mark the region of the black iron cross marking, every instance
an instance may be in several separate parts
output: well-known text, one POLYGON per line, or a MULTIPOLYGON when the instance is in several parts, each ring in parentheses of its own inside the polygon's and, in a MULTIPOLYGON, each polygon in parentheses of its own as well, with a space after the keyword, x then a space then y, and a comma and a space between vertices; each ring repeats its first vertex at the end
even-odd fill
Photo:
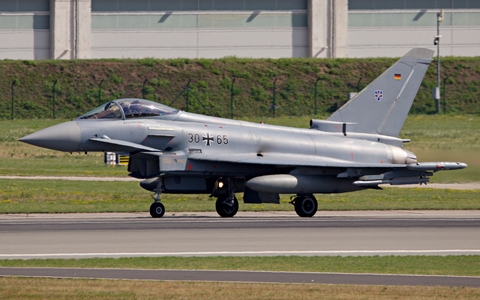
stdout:
POLYGON ((211 134, 207 133, 205 133, 207 134, 203 136, 203 143, 204 141, 206 146, 211 146, 211 142, 212 143, 214 142, 214 138, 209 135, 211 134))

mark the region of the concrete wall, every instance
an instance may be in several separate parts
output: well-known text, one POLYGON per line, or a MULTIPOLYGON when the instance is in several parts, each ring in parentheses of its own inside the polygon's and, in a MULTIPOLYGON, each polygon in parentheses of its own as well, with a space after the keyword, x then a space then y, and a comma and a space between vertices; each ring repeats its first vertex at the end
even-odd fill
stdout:
POLYGON ((307 0, 274 0, 252 1, 236 0, 210 1, 204 0, 180 2, 169 0, 162 2, 146 2, 140 6, 116 2, 117 6, 110 8, 109 0, 92 0, 92 40, 91 58, 104 58, 108 57, 125 58, 151 57, 160 58, 184 57, 191 58, 214 58, 232 56, 257 58, 304 57, 308 56, 308 33, 307 0))
POLYGON ((259 58, 302 57, 307 57, 307 34, 306 29, 294 29, 286 30, 278 29, 247 31, 233 30, 210 30, 189 29, 185 30, 165 30, 161 32, 154 31, 106 30, 92 32, 92 45, 91 58, 140 58, 144 57, 165 58, 216 58, 228 56, 259 58))
POLYGON ((215 58, 231 56, 259 58, 264 57, 276 58, 283 57, 307 57, 307 29, 268 29, 264 30, 198 29, 182 29, 180 30, 162 30, 161 32, 149 30, 96 30, 92 32, 92 45, 91 58, 98 58, 112 57, 117 58, 138 58, 142 57, 171 58, 183 57, 188 58, 215 58))
MULTIPOLYGON (((184 57, 191 58, 215 58, 229 56, 260 58, 305 57, 341 57, 345 55, 347 30, 343 18, 347 15, 347 0, 262 0, 256 1, 234 0, 214 1, 198 0, 167 0, 163 1, 145 0, 141 2, 113 0, 0 0, 0 57, 16 59, 49 59, 108 58, 138 58, 145 57, 168 58, 184 57), (4 7, 32 7, 35 11, 40 7, 38 3, 43 3, 39 11, 27 12, 31 17, 46 16, 44 28, 11 28, 2 25, 1 17, 5 16, 4 7), (308 6, 314 13, 309 13, 308 6)), ((5 23, 10 21, 4 18, 5 23)))
POLYGON ((50 47, 49 17, 50 17, 48 0, 0 0, 0 59, 46 59, 50 57, 49 53, 50 47))
POLYGON ((50 44, 49 46, 50 37, 49 30, 0 30, 0 59, 24 59, 29 60, 46 59, 50 59, 50 44))
MULTIPOLYGON (((405 28, 383 28, 356 30, 350 29, 348 33, 349 35, 349 57, 400 57, 413 47, 424 47, 436 51, 438 47, 433 44, 434 37, 436 34, 436 27, 423 27, 406 30, 405 28)), ((440 51, 441 56, 480 56, 480 28, 441 28, 440 33, 442 37, 440 51)))
POLYGON ((260 58, 303 57, 383 57, 400 56, 413 47, 424 47, 435 49, 433 38, 436 33, 436 12, 446 4, 444 20, 441 24, 441 55, 478 56, 480 47, 480 1, 450 0, 446 1, 368 0, 225 0, 218 1, 204 0, 144 0, 140 1, 112 0, 0 0, 0 59, 28 59, 129 58, 153 57, 158 58, 215 58, 229 56, 260 58))
MULTIPOLYGON (((433 44, 434 38, 437 34, 437 14, 441 9, 427 9, 423 8, 399 10, 395 9, 371 10, 349 10, 348 46, 348 57, 384 57, 401 56, 413 47, 425 47, 436 51, 437 47, 433 44)), ((440 25, 440 56, 478 56, 480 52, 480 9, 444 9, 444 18, 440 25)))

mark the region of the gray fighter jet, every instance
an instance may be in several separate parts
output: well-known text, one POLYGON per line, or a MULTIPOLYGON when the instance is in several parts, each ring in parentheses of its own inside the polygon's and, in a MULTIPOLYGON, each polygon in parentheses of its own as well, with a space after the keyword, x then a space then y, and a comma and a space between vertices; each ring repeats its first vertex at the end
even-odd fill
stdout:
POLYGON ((105 151, 130 154, 128 169, 130 176, 142 179, 141 187, 153 192, 154 203, 150 207, 151 217, 162 217, 166 210, 160 201, 162 193, 204 193, 217 198, 216 211, 221 217, 232 217, 238 212, 238 202, 234 193, 243 193, 244 203, 279 203, 279 194, 294 194, 292 203, 297 214, 302 217, 311 217, 316 213, 318 205, 313 194, 326 193, 341 193, 379 187, 380 184, 400 185, 405 184, 426 184, 434 173, 441 170, 464 169, 467 164, 455 162, 417 162, 415 154, 403 148, 403 144, 409 141, 398 137, 433 54, 430 49, 416 48, 410 51, 363 90, 326 120, 310 120, 310 130, 238 121, 184 112, 161 104, 141 99, 120 99, 109 102, 81 116, 73 121, 53 126, 23 137, 20 141, 41 147, 68 152, 105 151))

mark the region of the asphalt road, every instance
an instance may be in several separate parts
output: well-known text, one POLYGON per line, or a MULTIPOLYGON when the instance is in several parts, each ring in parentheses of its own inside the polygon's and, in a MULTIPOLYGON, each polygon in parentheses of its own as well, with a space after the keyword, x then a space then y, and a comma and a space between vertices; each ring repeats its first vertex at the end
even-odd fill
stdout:
POLYGON ((199 213, 167 214, 163 219, 152 219, 147 213, 131 214, 70 214, 48 215, 0 215, 0 241, 8 241, 0 243, 0 259, 111 257, 154 256, 223 256, 294 255, 441 255, 480 254, 480 211, 389 211, 383 212, 319 212, 314 218, 298 218, 294 212, 254 213, 241 212, 234 218, 220 218, 214 213, 199 213))
POLYGON ((480 287, 480 277, 431 276, 401 275, 359 274, 317 273, 281 272, 217 271, 161 270, 104 269, 53 268, 52 268, 0 268, 0 276, 42 277, 65 278, 96 278, 142 280, 189 281, 245 282, 266 283, 293 283, 316 284, 338 284, 371 285, 422 286, 448 286, 471 287, 480 287))
MULTIPOLYGON (((221 219, 214 213, 197 213, 167 214, 163 219, 152 219, 146 214, 62 214, 4 215, 0 216, 0 259, 63 258, 157 256, 216 256, 315 255, 435 255, 480 254, 480 211, 370 211, 366 212, 320 212, 313 218, 299 218, 292 212, 275 212, 267 213, 241 212, 233 219, 221 219)), ((59 277, 205 281, 260 282, 346 284, 457 286, 480 287, 480 277, 420 276, 307 273, 224 271, 128 270, 94 269, 0 268, 0 276, 36 276, 59 277)))

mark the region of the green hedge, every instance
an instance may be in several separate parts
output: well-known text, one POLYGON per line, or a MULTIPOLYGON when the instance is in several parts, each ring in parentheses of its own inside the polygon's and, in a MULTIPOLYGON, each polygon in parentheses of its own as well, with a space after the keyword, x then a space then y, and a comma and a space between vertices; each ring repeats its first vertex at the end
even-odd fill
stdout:
MULTIPOLYGON (((0 79, 0 119, 11 118, 12 86, 14 80, 14 118, 52 118, 54 109, 56 118, 73 118, 109 100, 124 97, 143 97, 169 105, 184 89, 189 79, 189 111, 230 118, 232 94, 234 100, 233 117, 259 117, 272 115, 273 94, 274 84, 277 107, 276 115, 300 116, 314 114, 314 91, 317 78, 317 114, 324 115, 333 111, 345 102, 348 94, 364 87, 395 62, 396 58, 360 59, 242 59, 231 57, 220 59, 181 59, 159 60, 150 58, 137 60, 84 60, 62 61, 0 61, 0 69, 3 75, 0 79), (55 105, 53 105, 53 93, 55 93, 55 105), (52 85, 58 79, 54 90, 52 85)), ((446 57, 442 59, 442 107, 447 113, 462 114, 480 113, 480 57, 468 58, 446 57)), ((414 114, 428 114, 436 112, 431 90, 436 86, 436 63, 431 63, 411 111, 414 114)), ((186 108, 186 91, 175 100, 172 106, 182 109, 186 108)))

